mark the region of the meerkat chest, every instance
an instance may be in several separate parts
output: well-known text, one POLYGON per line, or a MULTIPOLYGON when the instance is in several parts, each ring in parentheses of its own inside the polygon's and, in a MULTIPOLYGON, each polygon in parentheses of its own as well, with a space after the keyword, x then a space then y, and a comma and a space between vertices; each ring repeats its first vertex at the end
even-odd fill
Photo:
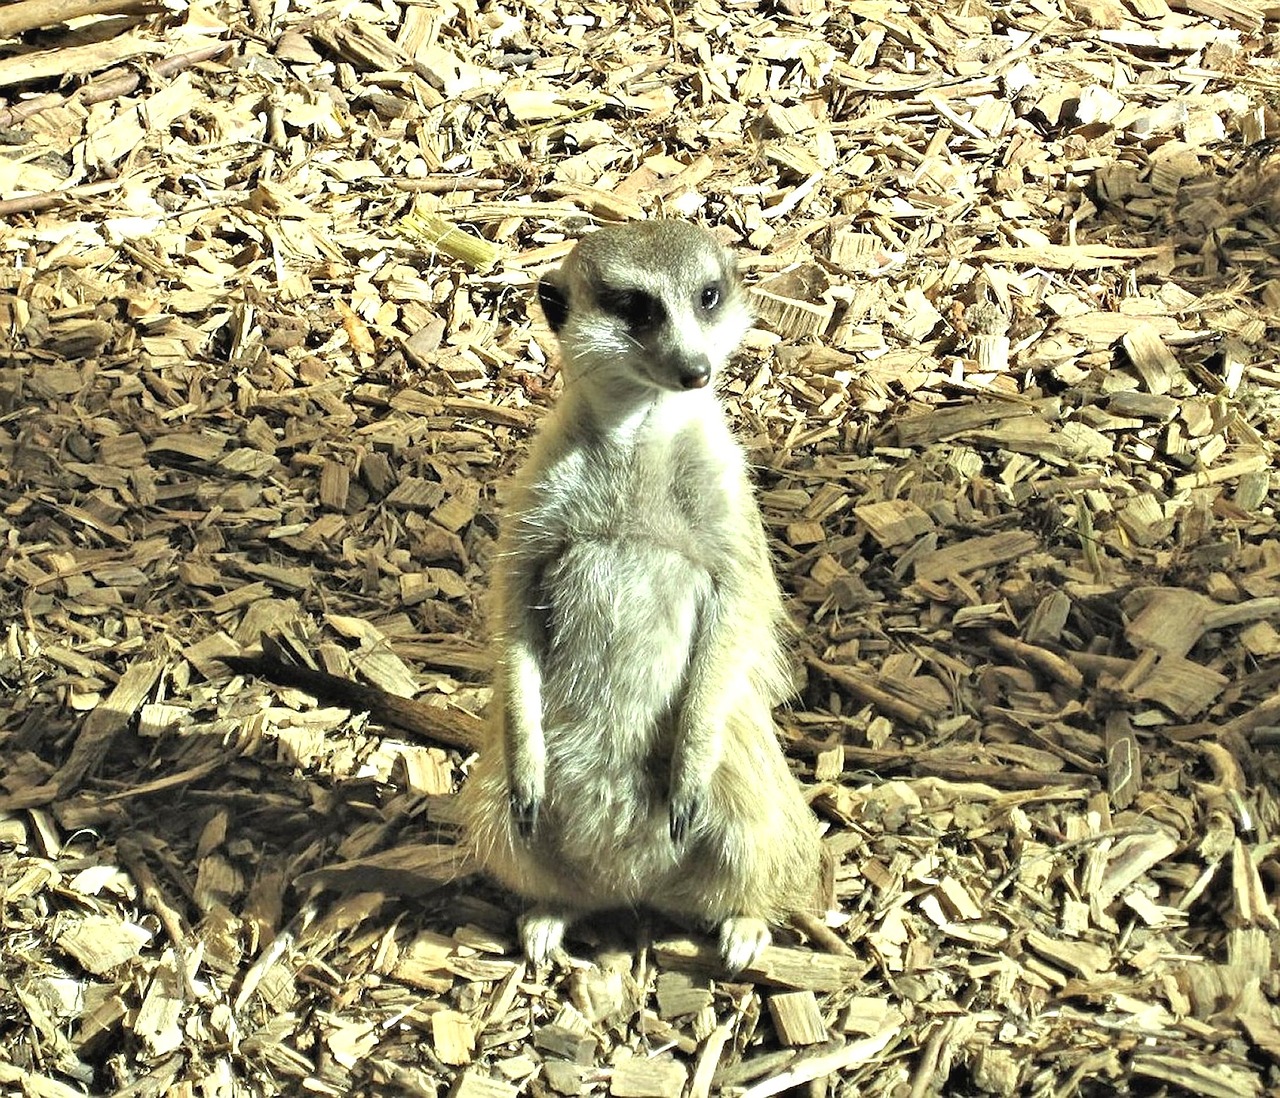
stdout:
POLYGON ((629 711, 643 726, 665 708, 681 680, 724 553, 725 527, 731 517, 733 481, 698 434, 630 448, 586 448, 569 454, 541 479, 542 529, 547 533, 549 550, 540 571, 539 599, 546 615, 549 650, 549 697, 561 699, 574 711, 591 711, 603 697, 612 709, 629 711))
POLYGON ((630 447, 600 446, 585 448, 565 482, 564 519, 568 541, 606 540, 635 547, 648 546, 677 553, 693 564, 712 571, 723 546, 725 531, 732 525, 736 482, 732 472, 736 452, 719 453, 714 438, 697 429, 639 439, 630 447))

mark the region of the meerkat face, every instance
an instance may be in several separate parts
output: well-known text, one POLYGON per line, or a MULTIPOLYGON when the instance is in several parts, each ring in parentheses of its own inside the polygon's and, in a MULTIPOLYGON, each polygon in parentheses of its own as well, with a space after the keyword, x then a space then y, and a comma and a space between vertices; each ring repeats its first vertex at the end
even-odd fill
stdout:
POLYGON ((706 231, 688 222, 661 220, 599 230, 580 241, 561 266, 541 279, 538 290, 543 312, 561 344, 566 375, 570 381, 590 378, 596 383, 638 383, 667 392, 707 387, 736 349, 752 322, 732 255, 706 231))

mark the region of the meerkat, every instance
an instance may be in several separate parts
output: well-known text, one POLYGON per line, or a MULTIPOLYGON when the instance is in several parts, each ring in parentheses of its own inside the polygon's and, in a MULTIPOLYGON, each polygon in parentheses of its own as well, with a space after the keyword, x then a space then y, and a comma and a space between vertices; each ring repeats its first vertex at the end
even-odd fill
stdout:
POLYGON ((493 725, 464 788, 464 821, 477 859, 497 879, 534 904, 519 923, 522 949, 534 964, 548 960, 574 918, 600 910, 643 906, 717 928, 721 960, 731 972, 747 967, 770 941, 770 926, 814 905, 820 862, 819 829, 776 740, 771 710, 793 690, 779 635, 786 617, 743 450, 732 434, 714 384, 753 322, 732 256, 709 233, 687 222, 663 220, 600 230, 586 236, 538 286, 539 303, 561 347, 564 390, 533 441, 502 518, 491 587, 497 657, 493 725))

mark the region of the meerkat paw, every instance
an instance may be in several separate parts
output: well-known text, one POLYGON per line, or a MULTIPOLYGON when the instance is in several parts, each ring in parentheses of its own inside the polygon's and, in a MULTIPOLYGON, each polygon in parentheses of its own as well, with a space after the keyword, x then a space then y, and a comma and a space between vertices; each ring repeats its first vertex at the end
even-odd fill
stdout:
POLYGON ((723 963, 728 971, 735 974, 752 965, 771 941, 771 935, 767 925, 763 920, 744 916, 725 918, 719 929, 719 950, 723 963))
POLYGON ((541 797, 530 789, 521 787, 512 789, 509 800, 512 819, 518 833, 525 840, 531 839, 537 826, 541 801, 541 797))
POLYGON ((519 935, 523 952, 529 962, 537 966, 545 965, 560 947, 567 927, 567 921, 564 916, 541 908, 535 908, 524 915, 519 922, 519 935))
POLYGON ((682 846, 699 813, 701 801, 695 796, 673 796, 669 808, 669 825, 671 841, 677 846, 682 846))

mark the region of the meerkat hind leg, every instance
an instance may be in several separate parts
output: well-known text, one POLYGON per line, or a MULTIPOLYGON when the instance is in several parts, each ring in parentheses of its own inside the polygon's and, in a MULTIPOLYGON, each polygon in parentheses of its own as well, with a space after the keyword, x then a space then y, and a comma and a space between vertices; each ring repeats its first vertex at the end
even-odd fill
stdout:
POLYGON ((537 967, 549 962, 553 953, 561 946, 570 918, 562 911, 539 905, 526 912, 519 920, 518 929, 522 949, 527 959, 537 967))
POLYGON ((719 951, 726 969, 732 973, 737 973, 753 964, 771 941, 771 935, 767 925, 763 920, 745 916, 735 916, 724 919, 719 928, 719 951))

